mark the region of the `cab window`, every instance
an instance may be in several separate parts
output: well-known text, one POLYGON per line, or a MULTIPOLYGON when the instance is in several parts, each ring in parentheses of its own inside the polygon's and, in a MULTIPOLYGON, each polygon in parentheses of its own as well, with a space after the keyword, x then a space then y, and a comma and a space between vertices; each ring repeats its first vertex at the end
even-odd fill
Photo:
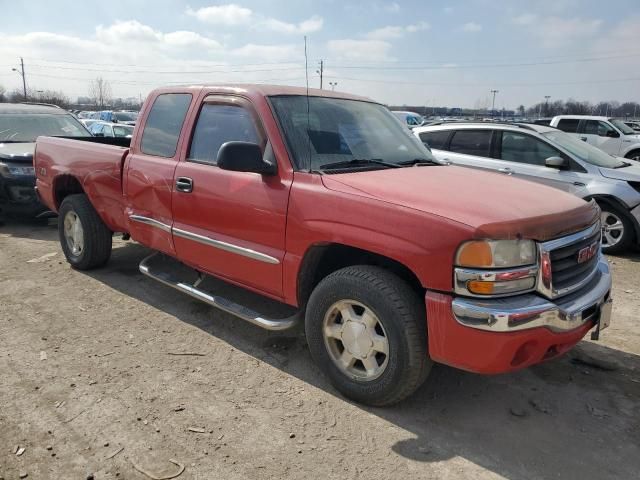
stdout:
POLYGON ((142 135, 141 146, 141 151, 145 154, 169 158, 175 155, 180 134, 192 98, 192 94, 161 94, 156 99, 147 118, 142 135))
POLYGON ((502 160, 535 165, 544 166, 546 158, 557 156, 561 156, 560 152, 544 142, 529 135, 517 132, 507 131, 503 131, 500 153, 500 157, 502 160))

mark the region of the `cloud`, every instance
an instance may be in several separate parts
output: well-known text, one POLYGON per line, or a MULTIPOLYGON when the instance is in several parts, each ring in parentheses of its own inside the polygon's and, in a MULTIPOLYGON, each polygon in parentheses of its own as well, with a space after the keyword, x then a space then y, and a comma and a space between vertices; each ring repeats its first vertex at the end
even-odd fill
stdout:
POLYGON ((273 62, 292 60, 292 58, 300 57, 299 47, 295 45, 266 45, 252 44, 250 43, 242 47, 231 50, 231 54, 240 57, 262 59, 262 61, 273 62))
POLYGON ((475 22, 468 22, 463 25, 460 28, 461 31, 469 33, 473 33, 482 31, 482 25, 479 24, 475 22))
POLYGON ((253 13, 251 9, 234 4, 227 4, 225 5, 218 5, 205 7, 194 10, 188 6, 186 12, 188 15, 193 16, 202 22, 217 25, 223 25, 234 26, 247 24, 251 21, 253 13))
POLYGON ((418 22, 420 23, 404 26, 387 26, 369 32, 364 36, 368 39, 373 40, 385 40, 399 38, 403 37, 406 33, 414 33, 420 31, 428 30, 431 26, 426 22, 418 22))
POLYGON ((251 9, 234 4, 226 4, 200 8, 195 10, 188 6, 186 11, 187 15, 193 16, 202 22, 214 25, 222 25, 232 27, 249 25, 250 24, 256 27, 263 27, 278 33, 291 34, 308 34, 321 30, 324 22, 322 17, 315 15, 298 23, 290 23, 274 18, 260 15, 252 11, 251 9))
POLYGON ((393 2, 389 4, 388 4, 383 7, 384 10, 391 13, 395 13, 399 12, 401 8, 399 4, 397 2, 393 2))
POLYGON ((539 38, 545 47, 555 47, 593 36, 600 31, 602 20, 598 19, 586 19, 578 17, 572 18, 564 18, 556 16, 549 16, 543 17, 530 13, 526 13, 512 18, 512 22, 516 25, 521 26, 532 35, 539 38))
POLYGON ((394 60, 389 56, 389 52, 392 46, 390 43, 382 40, 368 39, 342 39, 340 40, 332 40, 328 42, 327 47, 330 53, 340 58, 351 60, 370 61, 383 61, 394 60))
POLYGON ((323 26, 323 18, 316 15, 312 16, 312 17, 297 24, 289 23, 273 18, 268 18, 260 22, 260 24, 271 30, 282 33, 291 34, 306 34, 315 32, 321 30, 323 26))

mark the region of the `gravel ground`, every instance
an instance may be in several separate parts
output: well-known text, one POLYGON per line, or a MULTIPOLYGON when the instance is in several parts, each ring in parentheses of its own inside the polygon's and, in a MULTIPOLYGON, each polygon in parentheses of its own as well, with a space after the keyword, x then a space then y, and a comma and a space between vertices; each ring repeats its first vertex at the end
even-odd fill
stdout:
POLYGON ((509 375, 479 376, 437 365, 426 384, 410 399, 390 409, 367 408, 347 401, 336 393, 312 363, 301 330, 281 335, 267 332, 213 309, 139 274, 136 266, 149 251, 134 243, 117 241, 111 261, 105 268, 88 273, 72 271, 61 254, 55 227, 11 222, 0 229, 0 478, 8 480, 27 474, 29 479, 145 479, 177 473, 184 466, 180 479, 352 478, 515 479, 640 479, 640 270, 640 255, 609 258, 614 272, 614 316, 600 342, 582 341, 570 354, 539 366, 509 375))

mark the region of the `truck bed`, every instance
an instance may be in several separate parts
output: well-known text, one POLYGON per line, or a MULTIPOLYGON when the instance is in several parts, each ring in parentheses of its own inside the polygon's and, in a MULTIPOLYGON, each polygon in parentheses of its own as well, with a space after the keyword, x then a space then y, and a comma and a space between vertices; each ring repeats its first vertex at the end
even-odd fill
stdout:
POLYGON ((89 137, 83 138, 39 137, 36 142, 36 149, 34 157, 34 165, 36 173, 36 186, 41 200, 52 210, 57 212, 60 206, 56 192, 66 188, 78 189, 78 193, 85 192, 104 221, 112 231, 125 231, 124 210, 124 201, 122 179, 123 165, 129 151, 130 139, 122 138, 89 137))

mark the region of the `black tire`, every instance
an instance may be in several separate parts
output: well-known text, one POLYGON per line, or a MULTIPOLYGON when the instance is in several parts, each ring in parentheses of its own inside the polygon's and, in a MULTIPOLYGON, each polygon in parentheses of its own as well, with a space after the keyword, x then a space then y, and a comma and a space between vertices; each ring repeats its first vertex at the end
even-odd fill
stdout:
MULTIPOLYGON (((634 225, 628 214, 624 210, 609 202, 605 201, 599 201, 598 204, 602 212, 603 234, 603 240, 602 251, 606 254, 618 254, 623 253, 630 249, 635 242, 636 236, 634 225), (621 236, 616 236, 617 243, 610 245, 606 245, 607 242, 605 228, 606 218, 612 219, 614 215, 621 221, 623 228, 621 236), (613 216, 608 216, 609 213, 613 216)), ((610 235, 614 235, 613 231, 610 235)))
POLYGON ((99 216, 87 198, 85 194, 75 194, 66 197, 63 201, 59 210, 58 223, 58 229, 60 244, 67 260, 73 268, 80 270, 87 270, 104 265, 110 258, 112 247, 112 233, 99 216), (81 225, 83 232, 83 245, 81 251, 74 253, 65 236, 65 219, 70 212, 76 215, 81 225))
POLYGON ((639 161, 640 161, 640 149, 636 150, 635 150, 628 152, 625 158, 634 160, 639 161))
POLYGON ((336 389, 346 397, 361 403, 376 406, 387 406, 398 402, 409 396, 424 382, 430 371, 433 363, 428 356, 426 320, 424 303, 406 282, 389 271, 373 266, 350 266, 337 271, 324 278, 313 291, 306 308, 305 329, 310 352, 314 360, 327 376, 336 389), (371 380, 363 380, 349 375, 338 368, 331 356, 323 334, 323 321, 334 304, 347 299, 366 305, 377 317, 388 340, 389 352, 386 366, 380 376, 371 380))

